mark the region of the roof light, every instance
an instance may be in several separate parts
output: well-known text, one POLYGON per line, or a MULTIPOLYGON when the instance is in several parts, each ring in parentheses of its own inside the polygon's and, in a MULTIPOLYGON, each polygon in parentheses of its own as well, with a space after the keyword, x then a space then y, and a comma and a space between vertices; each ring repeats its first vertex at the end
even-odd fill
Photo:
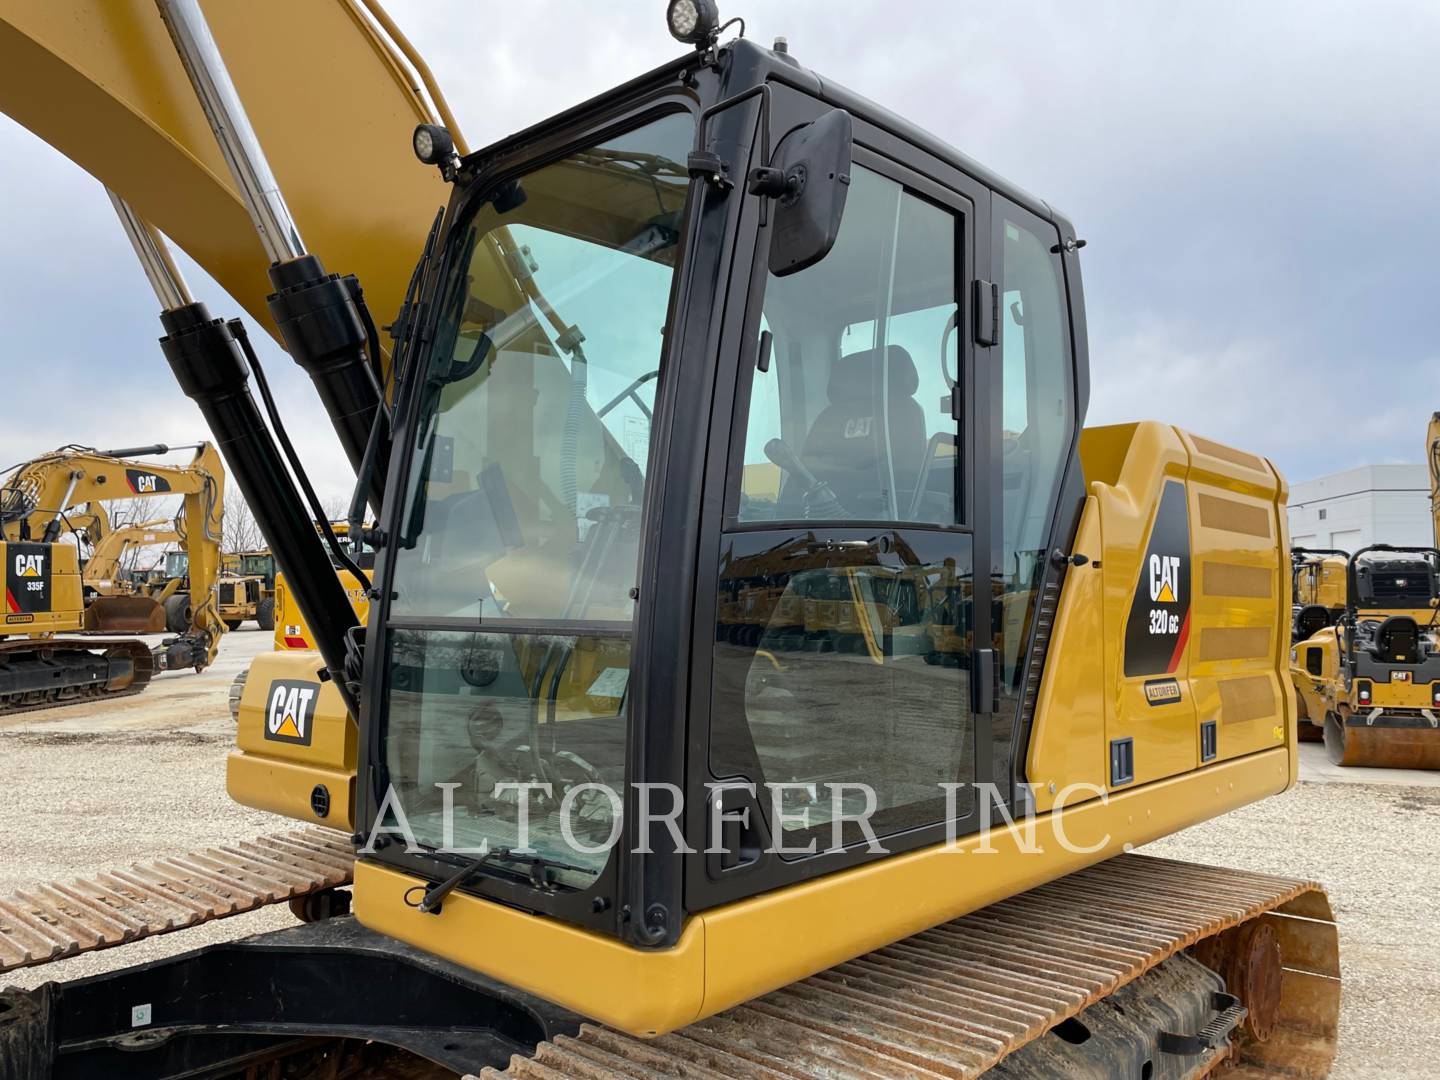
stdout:
POLYGON ((715 0, 671 0, 667 9, 667 23, 670 34, 681 42, 697 46, 708 44, 718 34, 719 12, 715 0))

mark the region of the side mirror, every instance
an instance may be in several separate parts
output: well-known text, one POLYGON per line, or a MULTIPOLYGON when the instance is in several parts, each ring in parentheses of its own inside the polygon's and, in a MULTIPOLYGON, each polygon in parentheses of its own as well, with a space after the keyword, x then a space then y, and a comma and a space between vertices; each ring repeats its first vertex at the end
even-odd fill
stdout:
POLYGON ((849 113, 834 108, 816 120, 789 134, 780 144, 769 167, 754 168, 749 179, 749 192, 773 199, 769 269, 775 276, 785 276, 803 270, 824 258, 832 248, 838 235, 851 179, 852 123, 849 113))

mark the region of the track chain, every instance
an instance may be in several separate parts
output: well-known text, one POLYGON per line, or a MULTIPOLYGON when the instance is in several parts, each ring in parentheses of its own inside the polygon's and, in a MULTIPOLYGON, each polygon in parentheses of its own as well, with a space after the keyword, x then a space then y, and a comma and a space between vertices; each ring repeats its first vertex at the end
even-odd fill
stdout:
POLYGON ((235 844, 223 844, 182 855, 161 858, 67 882, 45 883, 0 898, 0 972, 36 965, 201 924, 350 883, 353 873, 353 851, 349 835, 316 828, 266 835, 235 844))

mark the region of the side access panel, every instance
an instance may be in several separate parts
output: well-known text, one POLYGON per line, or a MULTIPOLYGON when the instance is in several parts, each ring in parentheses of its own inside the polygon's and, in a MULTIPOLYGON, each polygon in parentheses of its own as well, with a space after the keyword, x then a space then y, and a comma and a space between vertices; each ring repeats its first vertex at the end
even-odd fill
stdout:
POLYGON ((317 653, 293 651, 260 655, 251 663, 239 705, 235 750, 227 760, 227 792, 240 804, 305 822, 353 832, 358 733, 333 682, 320 678, 324 665, 317 653))
POLYGON ((1270 463, 1258 456, 1179 431, 1191 458, 1189 493, 1195 557, 1194 626, 1199 630, 1190 647, 1190 682, 1200 722, 1215 721, 1217 761, 1286 744, 1296 712, 1288 671, 1290 586, 1285 504, 1289 489, 1270 463))
POLYGON ((1286 485, 1263 459, 1155 422, 1084 430, 1081 453, 1101 526, 1104 591, 1105 684, 1115 688, 1108 698, 1103 759, 1111 789, 1140 784, 1293 741, 1294 696, 1288 677, 1288 583, 1283 515, 1286 485))

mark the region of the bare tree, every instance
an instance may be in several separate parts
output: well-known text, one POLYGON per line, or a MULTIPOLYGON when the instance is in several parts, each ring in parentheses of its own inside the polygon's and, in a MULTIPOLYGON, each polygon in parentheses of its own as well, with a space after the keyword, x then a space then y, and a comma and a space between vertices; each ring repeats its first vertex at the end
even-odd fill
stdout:
POLYGON ((322 500, 322 507, 328 521, 332 523, 343 521, 348 519, 350 507, 350 499, 336 495, 322 500))
POLYGON ((263 537, 251 511, 247 504, 237 496, 233 495, 226 502, 222 524, 222 551, 227 554, 256 549, 262 547, 264 543, 263 537))
POLYGON ((162 504, 171 500, 167 500, 153 496, 147 496, 131 499, 106 501, 104 505, 110 517, 112 527, 117 528, 152 520, 163 515, 162 504))

